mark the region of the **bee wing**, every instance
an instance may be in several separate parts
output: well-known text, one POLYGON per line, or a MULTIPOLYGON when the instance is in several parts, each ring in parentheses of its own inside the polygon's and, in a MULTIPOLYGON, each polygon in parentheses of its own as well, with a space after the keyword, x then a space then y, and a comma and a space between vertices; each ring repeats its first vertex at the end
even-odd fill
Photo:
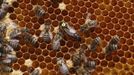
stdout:
POLYGON ((53 37, 53 36, 52 32, 49 31, 49 35, 52 41, 53 37))
POLYGON ((42 31, 39 36, 39 37, 43 37, 44 33, 44 31, 42 31))
POLYGON ((71 33, 76 33, 76 30, 72 27, 68 25, 68 28, 71 33))
POLYGON ((40 74, 39 69, 34 69, 36 70, 32 70, 34 71, 30 74, 33 75, 40 75, 39 72, 40 74))
POLYGON ((14 50, 10 45, 6 45, 5 50, 9 51, 10 52, 14 51, 14 50))
POLYGON ((15 48, 19 45, 19 40, 15 39, 11 39, 9 42, 9 46, 10 45, 15 48))

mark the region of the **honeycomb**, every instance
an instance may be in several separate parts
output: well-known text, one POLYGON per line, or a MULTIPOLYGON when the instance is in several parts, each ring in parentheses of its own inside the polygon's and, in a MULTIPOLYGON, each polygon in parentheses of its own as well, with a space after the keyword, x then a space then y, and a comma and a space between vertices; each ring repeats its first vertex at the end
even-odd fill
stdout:
MULTIPOLYGON (((17 60, 12 66, 17 75, 29 75, 29 72, 34 70, 36 68, 40 68, 41 72, 41 75, 63 75, 59 72, 56 59, 58 57, 62 57, 66 60, 70 59, 73 53, 72 52, 76 51, 81 47, 85 49, 85 55, 89 58, 87 59, 95 60, 97 64, 95 70, 90 74, 93 75, 134 75, 134 46, 133 42, 134 38, 134 28, 133 24, 134 18, 134 0, 56 0, 57 3, 54 3, 50 0, 18 0, 13 2, 11 7, 9 9, 10 16, 8 17, 12 20, 17 22, 20 28, 21 27, 26 27, 30 29, 30 34, 35 35, 38 37, 41 32, 40 27, 46 21, 51 23, 52 27, 51 32, 55 35, 55 31, 59 24, 62 20, 71 24, 78 32, 82 38, 81 42, 74 41, 74 39, 67 37, 60 41, 61 43, 61 47, 60 51, 55 52, 57 51, 52 50, 51 45, 51 43, 44 43, 43 38, 39 38, 37 43, 33 46, 28 44, 29 43, 24 42, 24 39, 18 39, 20 40, 20 44, 16 51, 17 60), (90 33, 84 33, 80 32, 80 26, 84 24, 85 22, 85 18, 88 13, 91 13, 91 20, 97 20, 98 25, 96 29, 90 33), (117 35, 122 38, 120 40, 120 44, 118 50, 114 51, 111 56, 104 54, 104 49, 110 40, 114 35, 117 35), (100 45, 95 52, 91 52, 91 51, 87 49, 87 44, 90 44, 93 39, 98 36, 102 39, 101 45, 100 45), (44 16, 39 18, 37 17, 33 11, 33 9, 35 5, 39 5, 43 7, 43 8, 46 12, 44 16)), ((70 71, 70 75, 76 74, 72 71, 70 71)))

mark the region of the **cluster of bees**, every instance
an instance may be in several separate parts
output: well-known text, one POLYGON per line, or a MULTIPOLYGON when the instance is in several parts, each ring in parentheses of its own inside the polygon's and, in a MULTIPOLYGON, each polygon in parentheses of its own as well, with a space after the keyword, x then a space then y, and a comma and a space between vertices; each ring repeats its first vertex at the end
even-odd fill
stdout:
MULTIPOLYGON (((69 70, 71 69, 75 70, 76 74, 79 75, 90 75, 90 72, 92 72, 94 68, 95 70, 96 62, 94 61, 88 60, 86 56, 85 57, 84 49, 81 48, 80 50, 73 55, 70 62, 72 63, 67 64, 67 60, 66 62, 63 58, 57 58, 57 63, 59 67, 60 72, 64 75, 68 75, 69 74, 69 70), (69 64, 73 64, 73 66, 69 66, 69 64)), ((45 39, 43 40, 47 43, 51 41, 52 39, 52 49, 57 51, 60 50, 60 42, 63 38, 65 33, 66 34, 70 37, 74 38, 77 41, 81 41, 81 37, 73 27, 69 25, 70 24, 64 21, 61 21, 59 25, 58 29, 55 36, 53 38, 53 36, 50 30, 51 30, 51 28, 50 24, 46 23, 42 25, 44 25, 44 28, 40 36, 41 37, 45 39)), ((97 21, 95 20, 91 20, 89 17, 92 15, 89 13, 86 18, 85 24, 80 26, 80 31, 86 33, 92 28, 96 28, 97 26, 97 21)), ((107 54, 111 54, 113 51, 118 49, 119 38, 117 35, 113 37, 107 46, 105 52, 107 54)), ((101 38, 100 37, 96 37, 91 43, 92 44, 88 45, 89 50, 94 51, 96 51, 97 47, 97 45, 98 47, 101 41, 101 38)), ((36 11, 36 15, 39 17, 43 16, 44 14, 45 16, 45 12, 41 7, 37 6, 35 11, 36 11)))
MULTIPOLYGON (((29 33, 29 29, 27 28, 21 28, 17 27, 16 23, 12 23, 11 25, 8 25, 4 23, 1 23, 0 26, 0 60, 1 58, 0 65, 1 63, 0 71, 5 72, 11 72, 13 71, 11 67, 10 67, 12 63, 16 61, 17 58, 16 57, 14 53, 13 55, 14 49, 15 47, 16 49, 19 44, 19 40, 17 40, 19 37, 19 35, 22 35, 24 40, 29 43, 34 45, 37 42, 38 38, 29 33), (11 30, 9 30, 10 26, 13 27, 11 30)), ((68 75, 69 74, 69 70, 72 69, 78 74, 76 75, 90 75, 90 71, 91 72, 95 69, 96 63, 95 61, 88 60, 86 56, 85 57, 84 49, 81 48, 81 49, 72 56, 71 61, 73 65, 73 67, 70 67, 63 58, 57 58, 57 64, 59 67, 60 72, 64 75, 68 75)), ((66 34, 70 37, 74 38, 75 40, 80 42, 81 41, 81 37, 73 27, 69 25, 70 24, 64 21, 61 21, 58 27, 58 29, 54 37, 51 31, 51 27, 50 23, 45 22, 43 25, 43 29, 39 37, 42 37, 44 40, 44 42, 48 43, 52 41, 52 49, 56 51, 59 51, 60 49, 60 42, 63 38, 64 40, 64 34, 66 34)), ((81 25, 80 30, 80 31, 85 33, 92 28, 96 28, 97 26, 97 22, 96 20, 92 20, 89 18, 91 15, 92 14, 88 14, 86 19, 85 24, 81 25)), ((106 54, 110 54, 111 53, 115 50, 117 50, 119 41, 119 37, 117 35, 113 37, 109 43, 106 48, 106 54)), ((96 37, 91 43, 92 44, 88 45, 89 50, 94 51, 96 50, 98 45, 100 44, 101 40, 101 38, 100 37, 96 37)), ((4 18, 5 14, 6 15, 8 7, 8 3, 6 3, 2 0, 1 1, 3 2, 0 2, 1 7, 0 12, 0 19, 4 18)), ((41 6, 37 5, 36 5, 34 9, 34 11, 37 17, 41 17, 46 14, 45 13, 44 9, 41 6)), ((40 73, 39 69, 35 69, 35 70, 31 72, 31 75, 40 75, 40 73)))

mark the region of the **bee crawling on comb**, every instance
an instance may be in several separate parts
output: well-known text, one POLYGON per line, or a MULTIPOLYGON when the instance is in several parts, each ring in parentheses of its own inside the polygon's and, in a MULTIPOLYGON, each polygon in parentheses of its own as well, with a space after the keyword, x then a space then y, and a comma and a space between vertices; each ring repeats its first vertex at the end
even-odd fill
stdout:
POLYGON ((36 69, 32 71, 30 75, 40 75, 40 70, 38 69, 36 69))
POLYGON ((42 24, 45 26, 40 35, 40 37, 44 37, 43 38, 46 43, 48 43, 52 40, 53 36, 51 30, 50 32, 51 28, 50 25, 46 24, 42 24))
POLYGON ((101 40, 101 38, 100 37, 96 37, 91 43, 89 46, 89 48, 91 51, 95 51, 96 50, 98 45, 100 44, 101 40))
POLYGON ((105 53, 106 51, 106 54, 110 54, 114 51, 118 49, 119 41, 120 40, 119 36, 116 35, 114 36, 113 37, 110 41, 108 45, 107 44, 105 51, 106 49, 105 53))
POLYGON ((67 22, 62 21, 60 24, 60 26, 59 26, 61 30, 67 34, 72 37, 78 41, 81 41, 81 37, 80 36, 74 28, 70 26, 69 25, 67 22))
POLYGON ((55 35, 52 42, 52 46, 53 50, 59 50, 61 45, 60 46, 60 42, 62 39, 62 33, 58 31, 55 35))
POLYGON ((59 67, 60 72, 64 75, 68 75, 69 74, 69 70, 63 58, 57 58, 57 63, 59 67))
POLYGON ((96 20, 92 20, 88 18, 91 16, 90 12, 87 16, 85 23, 86 24, 81 25, 80 27, 80 31, 85 32, 86 32, 92 28, 97 27, 97 21, 96 20))
POLYGON ((34 9, 35 15, 38 17, 43 17, 41 16, 45 15, 45 11, 41 6, 37 5, 36 5, 34 9))

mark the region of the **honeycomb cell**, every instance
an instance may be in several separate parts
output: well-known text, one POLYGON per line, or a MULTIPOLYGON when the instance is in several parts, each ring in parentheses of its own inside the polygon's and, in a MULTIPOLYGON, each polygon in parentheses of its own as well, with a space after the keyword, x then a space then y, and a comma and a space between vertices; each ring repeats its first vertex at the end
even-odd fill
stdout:
POLYGON ((129 49, 131 52, 134 52, 134 46, 130 46, 129 49))
POLYGON ((120 70, 122 71, 119 71, 119 75, 126 75, 126 72, 124 70, 120 70))
POLYGON ((24 58, 20 58, 16 61, 21 65, 24 64, 25 60, 24 58))
POLYGON ((73 6, 71 5, 67 5, 66 8, 68 11, 72 10, 73 8, 73 6))
POLYGON ((71 22, 75 24, 76 22, 77 24, 78 19, 76 18, 71 18, 71 22))
MULTIPOLYGON (((114 58, 112 56, 106 55, 106 60, 108 61, 110 61, 114 58)), ((103 56, 103 58, 104 58, 104 57, 103 56)))
POLYGON ((24 53, 23 56, 24 59, 29 59, 30 55, 29 53, 24 53))
POLYGON ((54 66, 53 65, 52 63, 48 63, 47 66, 47 67, 48 70, 52 70, 54 66))
POLYGON ((118 32, 117 30, 117 34, 120 38, 121 37, 124 35, 123 31, 119 30, 118 32))
POLYGON ((109 32, 109 30, 107 29, 103 29, 102 33, 104 34, 108 34, 109 32))
POLYGON ((122 18, 123 14, 121 12, 117 12, 119 13, 116 13, 116 17, 118 18, 122 18))
POLYGON ((48 75, 48 70, 47 69, 43 69, 41 75, 48 75))
POLYGON ((122 28, 122 31, 127 31, 128 29, 128 27, 126 26, 122 26, 121 30, 122 28))
POLYGON ((94 9, 93 8, 89 8, 88 11, 89 12, 92 14, 94 13, 94 9))
POLYGON ((71 58, 70 54, 65 54, 64 57, 65 60, 67 60, 71 58))
POLYGON ((47 56, 49 54, 48 50, 43 50, 42 54, 45 56, 47 56))
POLYGON ((14 63, 16 64, 12 64, 14 65, 12 66, 14 70, 19 70, 20 66, 18 63, 14 63))
POLYGON ((127 45, 133 45, 133 40, 131 39, 129 39, 126 41, 127 45))
POLYGON ((112 68, 115 67, 115 63, 112 61, 111 60, 108 64, 108 67, 112 68))
POLYGON ((106 23, 104 22, 100 22, 100 26, 101 28, 105 28, 106 27, 106 23))
POLYGON ((106 67, 104 68, 103 69, 103 73, 108 74, 109 74, 110 70, 110 69, 106 67))
POLYGON ((62 52, 58 52, 56 56, 57 57, 63 57, 63 53, 62 52))
POLYGON ((32 10, 33 7, 32 4, 27 4, 26 7, 28 10, 32 10))
POLYGON ((85 7, 81 7, 80 10, 81 13, 86 13, 87 12, 87 8, 85 7))
POLYGON ((127 59, 125 57, 121 57, 120 62, 124 64, 126 63, 127 59))
POLYGON ((118 69, 122 69, 123 67, 124 66, 120 63, 115 63, 115 67, 118 69))
POLYGON ((101 22, 102 21, 104 20, 104 17, 100 15, 100 16, 97 17, 97 20, 101 22))
POLYGON ((101 66, 104 67, 106 67, 108 64, 106 60, 102 60, 101 62, 101 66))
POLYGON ((110 41, 111 37, 110 35, 106 35, 105 38, 106 41, 110 41))
POLYGON ((9 15, 11 16, 9 18, 13 20, 15 20, 17 16, 15 16, 17 15, 13 13, 9 15))
POLYGON ((30 3, 30 0, 24 0, 24 3, 30 3))
POLYGON ((124 2, 123 1, 119 1, 118 4, 121 8, 122 7, 124 6, 124 2))
POLYGON ((70 2, 70 0, 64 0, 63 1, 65 4, 69 4, 70 2))
POLYGON ((111 19, 110 17, 105 17, 105 22, 108 23, 112 20, 111 19))
POLYGON ((119 12, 120 11, 120 7, 118 6, 116 6, 112 9, 116 12, 119 12))
POLYGON ((30 22, 31 19, 30 16, 25 16, 24 19, 25 22, 30 22))
POLYGON ((131 53, 129 52, 125 52, 125 57, 127 58, 131 58, 131 53))
POLYGON ((37 61, 33 61, 32 66, 32 67, 37 68, 39 66, 39 62, 37 61))
POLYGON ((116 30, 110 30, 110 35, 114 36, 115 34, 116 36, 116 30))
POLYGON ((17 58, 21 58, 23 54, 21 51, 20 51, 16 52, 16 54, 17 58))
POLYGON ((131 35, 129 32, 125 32, 124 35, 124 37, 128 39, 129 37, 130 39, 131 35))
POLYGON ((91 3, 90 2, 86 2, 85 5, 85 6, 89 8, 90 6, 91 8, 91 3))
MULTIPOLYGON (((53 21, 52 24, 55 28, 56 27, 59 25, 58 21, 53 21)), ((65 19, 64 17, 64 21, 67 21, 65 19)))
POLYGON ((95 29, 95 32, 98 34, 102 32, 102 29, 99 27, 95 29))
POLYGON ((105 54, 103 53, 99 53, 98 56, 99 59, 101 60, 105 58, 105 54))
POLYGON ((24 3, 20 3, 19 6, 21 9, 25 9, 26 8, 26 4, 24 3))
POLYGON ((85 21, 84 19, 79 19, 79 24, 82 25, 86 22, 85 21))
POLYGON ((46 63, 50 63, 51 62, 51 58, 50 57, 46 57, 45 60, 46 63))
POLYGON ((19 3, 15 1, 12 3, 12 5, 15 9, 16 8, 19 6, 19 3))
POLYGON ((101 14, 101 10, 100 9, 96 9, 95 12, 96 15, 100 15, 101 14))
POLYGON ((36 51, 35 50, 33 47, 30 47, 28 50, 29 53, 32 54, 36 51))
POLYGON ((73 4, 74 6, 77 5, 78 1, 77 0, 73 0, 70 2, 72 6, 73 4))
POLYGON ((23 73, 24 72, 27 70, 27 66, 25 65, 21 65, 20 69, 23 73))
POLYGON ((122 7, 121 10, 122 13, 126 13, 127 12, 127 8, 126 7, 122 7))
POLYGON ((79 6, 83 6, 84 5, 84 1, 79 1, 78 4, 79 6))
POLYGON ((37 55, 33 54, 31 54, 30 57, 31 60, 36 60, 37 59, 37 55))
POLYGON ((62 46, 61 51, 64 53, 68 52, 68 48, 67 47, 63 47, 62 46))
POLYGON ((129 27, 129 31, 130 33, 134 33, 134 27, 129 27))
POLYGON ((100 4, 99 7, 102 11, 103 10, 105 9, 105 4, 100 4))
POLYGON ((106 6, 106 10, 111 11, 112 11, 113 7, 114 6, 108 5, 106 6))
POLYGON ((62 21, 63 20, 63 16, 62 15, 58 15, 57 18, 58 21, 62 21))
POLYGON ((97 66, 95 70, 98 72, 102 72, 102 70, 103 70, 101 66, 97 66))
POLYGON ((117 54, 119 54, 117 55, 121 57, 124 56, 124 51, 122 50, 118 50, 117 54))
POLYGON ((134 9, 133 8, 129 8, 128 11, 129 14, 133 14, 134 13, 134 9))
POLYGON ((92 52, 91 55, 92 58, 97 58, 97 53, 96 52, 92 52))
POLYGON ((109 29, 113 29, 114 25, 115 24, 109 23, 107 25, 108 30, 109 29))
POLYGON ((109 16, 112 17, 114 17, 116 15, 115 12, 111 11, 110 13, 109 11, 109 16))
POLYGON ((114 56, 113 59, 114 62, 119 62, 120 60, 121 59, 117 56, 114 56))
POLYGON ((96 9, 100 6, 96 3, 93 3, 92 6, 95 10, 96 9))
POLYGON ((44 69, 46 67, 46 63, 45 62, 41 62, 39 65, 41 69, 44 69))
POLYGON ((56 56, 56 52, 54 51, 52 51, 48 54, 52 57, 55 57, 56 56))
POLYGON ((122 49, 123 51, 127 51, 129 47, 126 45, 122 45, 122 49))
MULTIPOLYGON (((40 24, 43 24, 44 22, 44 18, 40 17, 38 20, 39 25, 40 24)), ((50 18, 51 20, 51 15, 50 18)), ((53 18, 54 19, 57 17, 53 18)))

